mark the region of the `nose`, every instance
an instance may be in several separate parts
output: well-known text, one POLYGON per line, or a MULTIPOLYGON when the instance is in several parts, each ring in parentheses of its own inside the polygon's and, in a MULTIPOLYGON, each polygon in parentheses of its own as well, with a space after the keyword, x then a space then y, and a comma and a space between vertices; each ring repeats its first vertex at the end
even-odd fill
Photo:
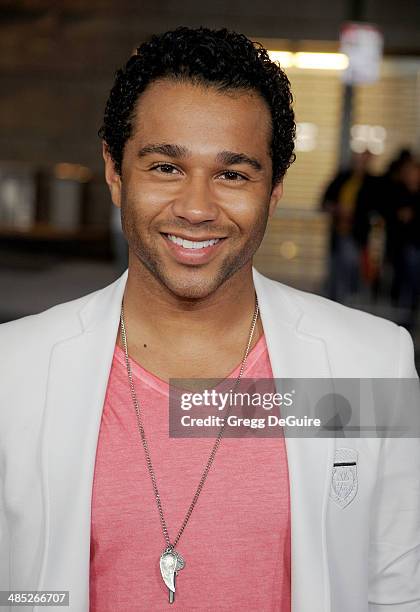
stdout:
POLYGON ((173 214, 177 217, 182 218, 193 224, 197 224, 206 221, 213 221, 218 217, 219 210, 207 178, 203 176, 195 176, 185 182, 182 189, 178 194, 172 205, 173 214))

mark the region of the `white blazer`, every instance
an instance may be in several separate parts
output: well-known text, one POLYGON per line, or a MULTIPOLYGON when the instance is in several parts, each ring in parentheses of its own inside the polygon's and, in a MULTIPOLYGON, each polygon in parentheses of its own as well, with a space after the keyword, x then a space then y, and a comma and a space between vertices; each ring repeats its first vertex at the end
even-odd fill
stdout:
MULTIPOLYGON (((97 442, 103 405, 119 322, 120 306, 128 273, 104 289, 42 313, 0 326, 0 590, 69 590, 71 612, 89 612, 89 576, 91 495, 97 442)), ((292 546, 292 612, 420 612, 420 441, 416 439, 324 439, 286 438, 290 479, 292 546), (342 457, 343 447, 357 452, 358 489, 354 499, 344 508, 335 503, 331 495, 333 460, 342 457)), ((416 377, 411 338, 405 330, 389 322, 269 280, 254 270, 254 281, 274 377, 379 378, 416 377)), ((32 608, 14 608, 26 612, 32 608)), ((32 607, 39 612, 46 608, 32 607)))

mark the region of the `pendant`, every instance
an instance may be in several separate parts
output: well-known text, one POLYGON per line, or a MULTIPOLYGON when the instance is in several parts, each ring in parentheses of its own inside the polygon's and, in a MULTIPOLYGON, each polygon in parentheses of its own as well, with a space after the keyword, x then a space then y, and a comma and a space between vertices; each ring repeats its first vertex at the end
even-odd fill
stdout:
POLYGON ((184 568, 185 562, 179 553, 171 547, 167 547, 160 557, 160 569, 163 581, 168 588, 169 598, 169 603, 174 603, 175 589, 175 579, 178 571, 184 568))

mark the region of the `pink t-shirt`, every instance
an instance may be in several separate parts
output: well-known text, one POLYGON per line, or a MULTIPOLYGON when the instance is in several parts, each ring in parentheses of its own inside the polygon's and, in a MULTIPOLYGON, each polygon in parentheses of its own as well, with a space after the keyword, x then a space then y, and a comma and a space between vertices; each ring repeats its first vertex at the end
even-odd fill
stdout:
MULTIPOLYGON (((185 612, 256 610, 260 612, 290 612, 290 513, 288 472, 284 438, 223 438, 198 501, 177 547, 186 562, 176 579, 175 603, 170 607, 185 612)), ((129 389, 123 351, 116 345, 106 396, 99 436, 94 477, 92 505, 90 584, 90 612, 112 612, 163 611, 168 609, 168 591, 160 575, 159 560, 165 544, 129 389)), ((142 408, 144 425, 170 537, 175 538, 194 494, 214 441, 209 438, 168 438, 168 384, 131 360, 135 387, 142 408)), ((264 334, 249 354, 244 378, 273 378, 264 334)), ((228 377, 237 378, 239 366, 228 377)))

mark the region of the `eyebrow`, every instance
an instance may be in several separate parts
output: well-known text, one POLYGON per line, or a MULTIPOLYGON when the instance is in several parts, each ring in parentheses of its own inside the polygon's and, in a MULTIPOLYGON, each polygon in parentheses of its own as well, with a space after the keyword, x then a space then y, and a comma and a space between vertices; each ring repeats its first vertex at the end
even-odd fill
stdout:
MULTIPOLYGON (((158 144, 150 144, 143 147, 138 151, 138 157, 141 158, 151 154, 160 154, 175 159, 182 159, 187 157, 192 153, 185 147, 180 145, 164 143, 158 144)), ((243 164, 248 165, 257 171, 262 171, 262 165, 258 160, 243 153, 239 153, 230 151, 222 151, 217 154, 216 159, 217 162, 227 166, 243 164)))
POLYGON ((262 171, 262 164, 258 160, 247 155, 242 153, 237 153, 229 151, 222 151, 216 156, 216 160, 221 163, 229 166, 231 165, 246 164, 250 166, 257 171, 262 171))
POLYGON ((162 143, 163 144, 150 144, 143 147, 138 151, 138 157, 140 158, 152 154, 159 154, 178 159, 186 157, 189 153, 187 148, 179 145, 162 143))

